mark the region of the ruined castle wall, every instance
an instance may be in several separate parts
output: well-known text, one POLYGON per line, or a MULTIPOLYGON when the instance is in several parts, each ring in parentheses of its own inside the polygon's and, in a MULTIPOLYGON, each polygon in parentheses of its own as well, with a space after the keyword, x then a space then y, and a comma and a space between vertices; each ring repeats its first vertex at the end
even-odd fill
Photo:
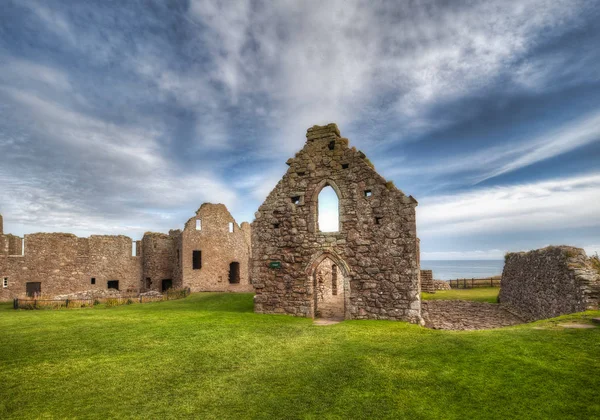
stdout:
POLYGON ((173 268, 175 257, 175 247, 173 238, 168 234, 147 232, 143 235, 142 244, 143 276, 143 290, 147 291, 154 290, 159 292, 163 291, 163 280, 169 280, 173 281, 173 268))
POLYGON ((172 238, 174 259, 172 264, 173 282, 175 288, 180 288, 184 287, 183 284, 182 250, 183 246, 182 235, 182 230, 171 230, 168 235, 172 238))
POLYGON ((8 256, 23 256, 23 238, 13 235, 9 234, 4 236, 8 244, 8 256))
POLYGON ((349 294, 346 317, 356 319, 390 319, 420 322, 419 269, 415 214, 416 202, 377 174, 363 153, 348 147, 348 140, 341 137, 335 123, 325 127, 316 126, 308 130, 306 146, 288 161, 289 169, 259 209, 252 225, 252 282, 256 289, 255 311, 259 313, 282 313, 310 317, 314 316, 314 270, 323 258, 329 258, 341 268, 349 284, 349 294), (332 234, 318 231, 318 195, 325 186, 330 186, 337 192, 340 209, 340 231, 332 234), (269 263, 281 263, 280 268, 271 267, 269 263))
POLYGON ((561 246, 541 249, 528 252, 514 253, 507 254, 501 282, 500 303, 509 306, 525 319, 532 320, 544 319, 566 314, 578 312, 588 309, 597 309, 600 296, 600 272, 581 248, 561 246))
POLYGON ((163 280, 171 280, 171 288, 191 287, 193 291, 254 291, 249 281, 250 225, 246 222, 239 227, 224 205, 205 203, 198 211, 196 216, 188 221, 185 231, 175 230, 168 233, 146 233, 141 241, 136 241, 134 254, 132 240, 125 236, 93 235, 88 238, 79 238, 72 234, 58 233, 38 233, 25 236, 25 253, 23 254, 22 238, 14 235, 0 235, 0 282, 7 278, 9 283, 6 288, 0 283, 0 301, 25 296, 27 282, 41 282, 41 293, 45 296, 61 295, 90 290, 106 290, 110 281, 118 281, 118 289, 125 294, 134 294, 149 290, 163 291, 163 280), (239 283, 229 284, 230 262, 239 262, 239 283), (202 268, 194 270, 192 266, 192 250, 202 250, 202 268), (204 223, 202 231, 195 229, 195 219, 202 219, 204 223), (233 232, 229 232, 229 223, 233 224, 233 232))
MULTIPOLYGON (((106 235, 92 235, 89 239, 89 248, 90 250, 87 275, 81 286, 85 285, 84 291, 90 289, 90 277, 96 278, 96 288, 101 289, 106 289, 110 280, 119 280, 119 290, 127 294, 135 294, 140 292, 140 280, 142 273, 142 258, 132 255, 132 241, 129 237, 120 235, 116 236, 106 235)), ((70 292, 73 292, 83 289, 78 289, 70 292)))
POLYGON ((248 275, 250 248, 246 238, 247 231, 241 229, 224 205, 205 203, 200 208, 195 216, 188 220, 181 234, 181 251, 182 283, 184 287, 190 287, 192 291, 253 291, 248 275), (233 261, 239 263, 239 283, 229 283, 230 265, 233 261), (195 269, 193 265, 193 259, 194 251, 201 251, 201 266, 195 269), (230 232, 230 223, 233 223, 233 232, 230 232), (200 220, 199 226, 196 221, 200 220))
POLYGON ((138 288, 141 266, 139 260, 131 256, 131 239, 124 236, 93 236, 89 238, 79 238, 72 234, 60 233, 38 233, 25 236, 25 255, 5 255, 4 264, 0 264, 0 278, 8 277, 9 287, 1 289, 0 299, 7 300, 25 296, 27 282, 40 282, 42 296, 51 296, 95 289, 106 289, 108 280, 119 280, 119 290, 135 292, 138 288), (91 278, 95 278, 95 284, 91 284, 91 278))

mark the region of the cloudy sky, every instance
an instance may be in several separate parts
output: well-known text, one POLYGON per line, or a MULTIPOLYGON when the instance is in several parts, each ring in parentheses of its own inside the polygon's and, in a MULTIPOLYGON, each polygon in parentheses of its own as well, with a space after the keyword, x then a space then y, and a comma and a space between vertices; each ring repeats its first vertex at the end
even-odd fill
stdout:
POLYGON ((600 0, 372 1, 100 1, 3 0, 0 16, 0 211, 4 216, 5 231, 21 235, 38 231, 66 231, 85 236, 94 233, 125 234, 137 239, 147 230, 165 231, 180 227, 204 201, 225 203, 239 222, 252 220, 255 211, 286 169, 285 161, 303 146, 307 127, 336 121, 344 136, 367 154, 381 174, 418 200, 418 228, 424 259, 457 258, 501 258, 505 251, 537 248, 551 243, 583 246, 591 253, 600 248, 600 0))

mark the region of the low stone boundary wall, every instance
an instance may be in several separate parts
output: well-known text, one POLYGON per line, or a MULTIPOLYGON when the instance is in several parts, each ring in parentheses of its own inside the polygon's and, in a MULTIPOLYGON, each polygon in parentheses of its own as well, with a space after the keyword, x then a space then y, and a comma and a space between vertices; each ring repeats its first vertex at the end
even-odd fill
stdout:
POLYGON ((459 330, 469 330, 490 329, 515 325, 523 323, 523 319, 508 311, 500 305, 491 303, 455 300, 430 300, 422 302, 422 316, 425 322, 426 327, 434 329, 459 330))
POLYGON ((451 286, 450 285, 447 281, 439 280, 433 280, 433 284, 435 292, 436 291, 447 290, 451 290, 451 286))
POLYGON ((528 252, 514 253, 507 254, 503 273, 499 298, 501 303, 509 306, 517 313, 528 320, 535 320, 555 317, 560 315, 584 311, 588 309, 597 309, 600 298, 600 262, 595 258, 588 258, 583 249, 566 246, 553 246, 528 252))
POLYGON ((118 306, 139 303, 145 303, 181 299, 190 295, 190 288, 169 291, 163 294, 150 294, 146 295, 142 294, 135 296, 116 296, 110 297, 58 299, 30 298, 17 298, 13 300, 13 308, 16 309, 70 309, 92 307, 100 304, 104 304, 108 306, 118 306))

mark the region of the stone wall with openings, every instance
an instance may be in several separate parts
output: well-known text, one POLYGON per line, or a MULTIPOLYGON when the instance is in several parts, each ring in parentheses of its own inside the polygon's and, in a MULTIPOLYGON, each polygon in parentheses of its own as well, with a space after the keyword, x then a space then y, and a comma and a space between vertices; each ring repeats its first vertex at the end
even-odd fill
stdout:
POLYGON ((141 261, 132 255, 132 240, 124 236, 103 236, 93 235, 89 238, 79 238, 74 235, 65 233, 37 233, 24 236, 25 252, 20 255, 11 255, 5 247, 0 265, 0 279, 7 279, 7 287, 0 288, 0 300, 7 300, 19 297, 25 297, 28 289, 28 283, 39 283, 38 288, 43 296, 52 296, 96 289, 106 289, 111 281, 118 281, 118 288, 125 293, 138 293, 141 273, 141 261))
POLYGON ((415 215, 416 200, 405 194, 377 173, 364 153, 348 145, 348 139, 342 138, 336 124, 309 128, 305 147, 287 162, 289 169, 258 210, 252 226, 252 282, 256 290, 255 311, 259 313, 279 313, 313 318, 319 309, 315 299, 315 269, 327 257, 341 270, 347 286, 345 318, 404 320, 421 324, 418 249, 415 215), (318 228, 318 197, 322 189, 330 185, 335 191, 339 200, 339 230, 335 232, 321 232, 318 228))
POLYGON ((174 266, 176 255, 175 243, 174 238, 170 235, 162 233, 146 232, 142 239, 142 251, 143 271, 142 290, 147 291, 152 290, 162 292, 170 288, 176 287, 176 279, 174 279, 174 266))
POLYGON ((247 223, 244 228, 240 227, 223 204, 204 203, 197 211, 196 215, 188 220, 181 234, 181 247, 180 251, 182 283, 184 287, 190 287, 192 291, 229 291, 252 292, 253 288, 249 280, 249 266, 250 244, 247 240, 249 227, 247 223))
POLYGON ((509 307, 525 319, 530 320, 544 319, 566 314, 584 311, 588 309, 597 309, 600 297, 600 264, 592 258, 588 258, 583 249, 566 246, 551 246, 546 248, 528 252, 510 253, 506 255, 505 264, 501 280, 500 303, 509 307))

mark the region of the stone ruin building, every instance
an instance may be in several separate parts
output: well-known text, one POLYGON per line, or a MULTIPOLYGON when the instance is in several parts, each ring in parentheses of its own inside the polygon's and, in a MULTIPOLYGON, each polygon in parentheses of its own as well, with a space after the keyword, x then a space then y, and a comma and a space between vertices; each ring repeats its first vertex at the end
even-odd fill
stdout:
POLYGON ((322 317, 352 319, 380 319, 401 320, 422 323, 419 278, 419 248, 416 233, 415 209, 418 203, 412 196, 408 196, 378 174, 363 152, 350 147, 346 138, 342 138, 336 124, 308 128, 305 147, 287 162, 289 169, 258 210, 252 229, 251 279, 256 291, 255 313, 279 313, 305 317, 322 317), (328 186, 334 189, 339 201, 339 227, 337 232, 322 232, 319 228, 318 202, 321 191, 328 186))
POLYGON ((116 289, 126 294, 135 294, 152 290, 162 292, 168 289, 189 287, 193 291, 252 291, 248 273, 250 250, 250 225, 245 222, 239 226, 224 205, 204 203, 194 216, 188 220, 183 230, 171 230, 169 234, 148 232, 134 245, 131 238, 124 236, 92 235, 88 239, 65 233, 38 233, 25 235, 23 239, 14 235, 4 234, 2 216, 0 217, 0 300, 7 300, 28 295, 52 296, 92 290, 116 289))
POLYGON ((506 255, 505 264, 502 276, 499 299, 501 304, 510 308, 525 320, 529 321, 550 318, 565 314, 580 312, 590 309, 598 309, 600 301, 600 261, 596 258, 589 258, 583 249, 566 246, 552 246, 541 249, 527 252, 510 253, 506 255))

